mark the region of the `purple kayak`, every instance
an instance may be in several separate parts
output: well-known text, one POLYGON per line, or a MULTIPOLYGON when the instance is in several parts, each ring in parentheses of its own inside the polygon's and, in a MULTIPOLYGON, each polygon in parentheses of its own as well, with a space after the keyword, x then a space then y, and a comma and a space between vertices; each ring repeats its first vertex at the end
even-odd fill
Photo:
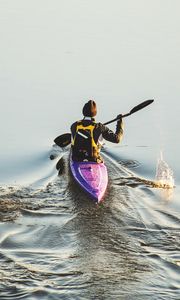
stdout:
POLYGON ((101 202, 106 191, 108 182, 108 178, 107 169, 104 163, 88 162, 77 162, 70 159, 70 168, 73 176, 75 180, 84 191, 88 193, 91 198, 97 202, 101 202))

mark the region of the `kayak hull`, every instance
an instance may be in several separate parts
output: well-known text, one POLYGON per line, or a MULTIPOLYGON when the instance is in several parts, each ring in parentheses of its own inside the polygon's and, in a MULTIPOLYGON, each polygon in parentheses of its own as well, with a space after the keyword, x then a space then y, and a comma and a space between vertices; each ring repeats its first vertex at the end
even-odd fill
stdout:
POLYGON ((93 200, 97 202, 101 202, 102 201, 106 191, 108 182, 108 178, 107 169, 104 163, 88 162, 80 162, 74 161, 70 158, 70 169, 73 176, 75 180, 78 184, 93 200))

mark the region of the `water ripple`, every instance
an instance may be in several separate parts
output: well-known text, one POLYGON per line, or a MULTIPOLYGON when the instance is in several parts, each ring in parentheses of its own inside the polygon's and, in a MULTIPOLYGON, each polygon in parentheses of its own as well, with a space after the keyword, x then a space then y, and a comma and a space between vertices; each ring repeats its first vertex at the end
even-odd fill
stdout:
POLYGON ((180 263, 179 250, 180 246, 179 225, 179 215, 170 208, 169 204, 160 198, 155 191, 153 181, 140 178, 129 170, 128 166, 133 165, 132 161, 121 165, 110 157, 105 156, 109 174, 109 184, 105 201, 99 205, 95 205, 77 186, 69 175, 67 164, 63 173, 43 187, 1 187, 0 252, 0 299, 109 299, 119 299, 119 295, 124 299, 142 300, 153 299, 179 299, 179 273, 180 263))

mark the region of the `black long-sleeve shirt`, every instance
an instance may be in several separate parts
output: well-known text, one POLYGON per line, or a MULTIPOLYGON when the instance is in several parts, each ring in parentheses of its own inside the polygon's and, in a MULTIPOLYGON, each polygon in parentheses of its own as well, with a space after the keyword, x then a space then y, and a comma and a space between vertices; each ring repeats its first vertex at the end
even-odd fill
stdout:
MULTIPOLYGON (((102 135, 103 138, 108 141, 114 143, 118 143, 121 141, 123 134, 123 123, 121 122, 117 122, 116 129, 115 133, 106 126, 101 123, 94 123, 95 121, 92 117, 91 120, 85 118, 81 121, 84 126, 88 126, 92 124, 95 124, 94 133, 94 139, 96 143, 98 143, 99 137, 102 135)), ((73 139, 76 132, 76 129, 78 122, 76 122, 72 124, 71 129, 73 139)))
POLYGON ((123 134, 123 125, 122 120, 117 122, 116 129, 115 133, 106 126, 101 123, 96 123, 94 119, 93 118, 85 117, 83 120, 73 123, 71 127, 72 138, 74 141, 75 134, 77 130, 77 126, 80 122, 84 127, 91 125, 94 125, 93 136, 94 141, 97 146, 92 148, 88 146, 82 147, 81 143, 80 142, 79 147, 72 145, 72 154, 73 160, 81 161, 85 159, 91 160, 92 161, 101 162, 103 161, 100 155, 100 151, 102 144, 102 142, 103 138, 108 141, 114 143, 118 143, 121 141, 123 134))

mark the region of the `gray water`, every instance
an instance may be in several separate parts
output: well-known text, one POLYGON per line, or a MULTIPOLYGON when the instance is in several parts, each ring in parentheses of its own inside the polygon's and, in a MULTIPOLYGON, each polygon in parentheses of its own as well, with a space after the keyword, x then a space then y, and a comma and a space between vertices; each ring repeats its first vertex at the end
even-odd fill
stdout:
MULTIPOLYGON (((0 7, 0 105, 0 134, 1 138, 0 155, 0 299, 158 299, 180 299, 180 203, 179 115, 180 41, 179 1, 147 1, 139 0, 114 1, 59 0, 47 1, 0 0, 0 7), (84 103, 91 98, 96 100, 98 108, 97 121, 104 122, 114 118, 118 113, 127 113, 136 105, 147 99, 155 99, 154 103, 124 120, 125 127, 123 142, 119 145, 106 143, 103 152, 109 175, 109 182, 105 199, 101 205, 97 205, 76 186, 69 173, 68 162, 69 147, 64 150, 54 146, 53 140, 57 136, 68 131, 71 123, 82 117, 81 111, 84 103), (158 179, 165 173, 170 174, 169 183, 174 179, 174 185, 168 188, 158 184, 158 179), (61 157, 61 169, 59 174, 55 166, 61 157), (55 154, 55 160, 50 160, 50 154, 55 154), (159 160, 162 152, 164 164, 159 160), (163 165, 167 172, 163 173, 163 165)), ((109 126, 115 130, 115 123, 109 126)))

